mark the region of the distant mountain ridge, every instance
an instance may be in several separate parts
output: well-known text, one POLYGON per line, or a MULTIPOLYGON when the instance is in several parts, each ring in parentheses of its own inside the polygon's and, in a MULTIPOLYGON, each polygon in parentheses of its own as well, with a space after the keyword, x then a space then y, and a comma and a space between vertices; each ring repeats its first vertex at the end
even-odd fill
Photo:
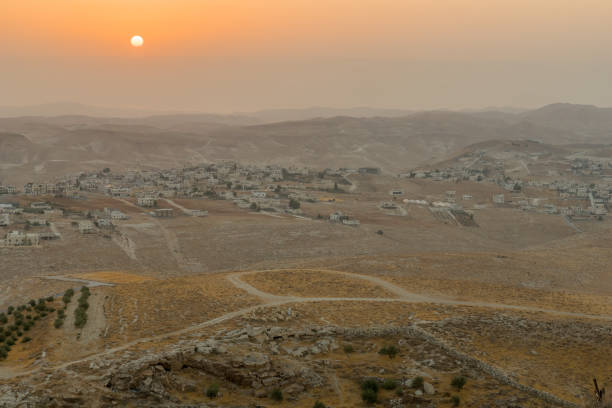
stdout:
MULTIPOLYGON (((157 115, 132 118, 73 116, 0 118, 0 132, 5 132, 0 150, 0 179, 7 178, 20 180, 55 176, 103 167, 122 168, 156 168, 229 159, 248 163, 294 165, 317 167, 346 167, 375 166, 392 173, 416 166, 445 160, 470 145, 491 140, 535 140, 554 145, 612 143, 612 109, 583 105, 553 104, 534 110, 517 113, 487 111, 481 112, 428 111, 412 112, 397 116, 334 116, 275 122, 265 122, 255 116, 229 115, 157 115)), ((361 108, 356 113, 370 112, 361 108)), ((312 114, 322 114, 317 109, 312 114)))

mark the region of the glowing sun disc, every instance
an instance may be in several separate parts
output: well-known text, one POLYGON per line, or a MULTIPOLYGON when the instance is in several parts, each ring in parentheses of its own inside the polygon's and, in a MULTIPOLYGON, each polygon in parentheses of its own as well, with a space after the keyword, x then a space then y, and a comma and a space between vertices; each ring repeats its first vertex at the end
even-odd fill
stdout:
POLYGON ((131 37, 131 45, 134 47, 142 47, 144 43, 144 41, 142 37, 138 35, 131 37))

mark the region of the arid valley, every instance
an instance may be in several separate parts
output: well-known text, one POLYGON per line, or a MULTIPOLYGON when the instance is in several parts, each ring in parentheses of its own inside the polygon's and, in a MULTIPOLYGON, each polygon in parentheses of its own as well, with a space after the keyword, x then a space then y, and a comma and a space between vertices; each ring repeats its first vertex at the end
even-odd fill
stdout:
POLYGON ((0 298, 2 351, 0 365, 0 406, 179 407, 357 407, 371 405, 390 407, 585 407, 592 403, 594 384, 612 386, 612 223, 607 210, 612 187, 612 156, 606 140, 612 130, 612 113, 595 107, 556 105, 523 114, 426 112, 389 117, 336 117, 253 125, 238 117, 207 119, 152 117, 130 125, 126 119, 78 117, 0 119, 2 169, 0 182, 0 298), (565 139, 554 139, 555 127, 570 111, 574 120, 563 124, 565 139), (189 132, 176 130, 179 123, 191 123, 189 132), (368 145, 353 136, 367 133, 368 145), (97 134, 98 141, 86 141, 86 134, 97 134))

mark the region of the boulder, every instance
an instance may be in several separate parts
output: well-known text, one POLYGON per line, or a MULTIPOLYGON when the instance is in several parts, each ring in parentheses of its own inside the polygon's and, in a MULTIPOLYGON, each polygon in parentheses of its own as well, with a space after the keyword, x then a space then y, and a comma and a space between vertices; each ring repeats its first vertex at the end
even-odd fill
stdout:
POLYGON ((433 385, 427 382, 425 382, 423 386, 424 392, 429 395, 431 395, 435 394, 435 389, 433 385))

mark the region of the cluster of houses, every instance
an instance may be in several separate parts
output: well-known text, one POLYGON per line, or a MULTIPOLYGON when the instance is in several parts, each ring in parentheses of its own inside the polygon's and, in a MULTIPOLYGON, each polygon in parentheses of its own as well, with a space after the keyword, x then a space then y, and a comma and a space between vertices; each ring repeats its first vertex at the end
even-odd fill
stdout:
MULTIPOLYGON (((496 194, 491 197, 493 205, 515 206, 525 211, 530 211, 579 217, 600 217, 608 214, 612 192, 612 161, 603 158, 598 160, 586 158, 569 158, 556 163, 565 167, 568 178, 553 181, 536 179, 524 180, 508 177, 504 173, 505 166, 503 160, 493 160, 485 155, 484 151, 479 151, 467 155, 459 159, 462 164, 450 168, 431 170, 416 170, 406 173, 400 174, 399 177, 424 178, 436 181, 458 182, 465 180, 494 183, 509 193, 512 197, 506 197, 507 194, 496 194), (521 194, 525 187, 556 192, 558 199, 550 202, 540 198, 529 198, 521 194), (576 177, 568 176, 583 176, 596 179, 596 182, 584 182, 576 181, 576 177)), ((541 153, 530 153, 528 157, 538 159, 541 153)), ((446 202, 453 202, 452 197, 446 196, 446 202)), ((551 174, 560 174, 553 170, 551 174)))
POLYGON ((36 233, 31 229, 39 227, 45 227, 49 225, 48 217, 63 215, 62 211, 58 209, 54 209, 46 203, 36 202, 31 204, 29 208, 22 208, 10 203, 0 203, 0 227, 6 228, 11 227, 15 228, 22 227, 25 231, 13 230, 5 234, 4 238, 0 240, 0 246, 9 247, 32 246, 38 246, 42 240, 51 240, 59 238, 59 234, 45 229, 38 228, 36 233))
POLYGON ((298 200, 313 200, 306 192, 307 190, 330 191, 339 191, 341 185, 351 185, 346 177, 351 174, 379 174, 381 169, 368 167, 356 169, 327 169, 323 171, 300 167, 293 167, 244 165, 229 161, 219 163, 165 170, 137 170, 115 173, 107 169, 97 172, 82 173, 64 177, 52 184, 27 183, 23 190, 23 194, 36 196, 48 194, 73 198, 82 198, 82 192, 94 192, 120 198, 137 197, 138 205, 147 208, 155 208, 159 197, 169 198, 178 197, 191 198, 206 197, 236 201, 237 205, 248 207, 254 205, 260 208, 282 209, 280 198, 290 198, 288 194, 298 195, 298 200))

